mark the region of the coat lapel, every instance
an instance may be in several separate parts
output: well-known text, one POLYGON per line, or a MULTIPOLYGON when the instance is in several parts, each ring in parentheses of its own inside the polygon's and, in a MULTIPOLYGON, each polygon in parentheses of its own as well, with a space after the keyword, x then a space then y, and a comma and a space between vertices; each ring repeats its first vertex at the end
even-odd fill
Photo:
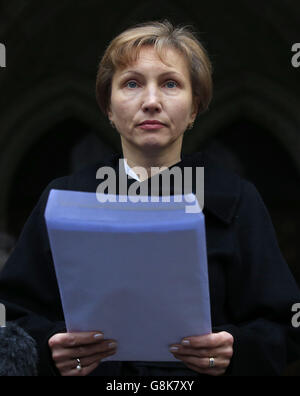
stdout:
MULTIPOLYGON (((204 152, 198 152, 188 155, 182 156, 182 160, 168 169, 171 169, 176 166, 180 167, 184 176, 184 167, 193 167, 193 173, 192 192, 196 193, 195 188, 195 183, 196 167, 204 167, 204 214, 209 213, 225 224, 230 224, 235 216, 240 198, 241 192, 241 178, 233 172, 223 168, 214 161, 204 152)), ((112 158, 105 166, 110 166, 114 168, 117 176, 116 180, 117 184, 116 193, 119 194, 119 181, 121 174, 127 183, 127 190, 134 182, 139 184, 148 183, 148 190, 154 195, 162 195, 163 188, 161 181, 161 177, 158 175, 152 176, 160 179, 159 186, 159 191, 151 191, 151 180, 149 179, 141 183, 138 182, 127 175, 123 166, 119 170, 119 160, 123 158, 123 154, 117 153, 112 158)), ((174 194, 174 186, 171 182, 170 189, 170 195, 174 194)))

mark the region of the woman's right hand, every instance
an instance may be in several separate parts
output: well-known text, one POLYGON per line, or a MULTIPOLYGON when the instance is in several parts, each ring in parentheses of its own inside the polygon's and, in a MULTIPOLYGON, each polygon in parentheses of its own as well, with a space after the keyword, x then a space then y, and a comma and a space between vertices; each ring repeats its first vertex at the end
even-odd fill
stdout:
POLYGON ((48 344, 52 354, 52 358, 57 368, 62 376, 85 376, 91 373, 99 364, 101 360, 116 353, 117 343, 113 340, 104 340, 104 335, 100 332, 79 332, 77 333, 62 333, 56 334, 49 339, 48 344), (78 363, 77 359, 79 359, 82 369, 80 370, 77 369, 78 363))

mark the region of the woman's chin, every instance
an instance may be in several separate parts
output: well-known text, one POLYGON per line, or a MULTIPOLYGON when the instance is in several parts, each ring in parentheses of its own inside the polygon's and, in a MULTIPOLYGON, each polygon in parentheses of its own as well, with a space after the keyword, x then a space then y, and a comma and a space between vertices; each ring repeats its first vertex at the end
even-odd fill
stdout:
POLYGON ((150 150, 157 151, 155 150, 159 151, 168 147, 168 144, 165 143, 157 140, 155 141, 150 140, 142 142, 139 146, 144 149, 148 151, 150 150))
POLYGON ((158 133, 154 134, 155 133, 151 134, 147 134, 149 135, 145 136, 140 137, 139 142, 141 145, 157 147, 166 147, 171 144, 174 139, 173 137, 167 135, 167 134, 158 133))
POLYGON ((165 136, 159 135, 161 136, 155 135, 151 136, 147 135, 149 136, 140 136, 136 139, 132 139, 128 140, 129 146, 134 146, 140 150, 145 150, 145 152, 153 151, 154 152, 164 151, 171 147, 174 143, 174 139, 170 139, 165 136))

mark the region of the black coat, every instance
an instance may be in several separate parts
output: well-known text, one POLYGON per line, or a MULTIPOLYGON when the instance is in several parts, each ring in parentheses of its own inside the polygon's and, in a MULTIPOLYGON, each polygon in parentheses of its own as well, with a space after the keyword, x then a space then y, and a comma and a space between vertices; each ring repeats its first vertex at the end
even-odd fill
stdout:
MULTIPOLYGON (((202 152, 185 157, 177 166, 205 166, 205 213, 212 324, 214 332, 227 331, 234 336, 234 353, 226 375, 280 375, 291 360, 300 359, 299 344, 300 330, 292 327, 292 306, 300 301, 300 291, 279 249, 271 219, 258 192, 252 183, 218 166, 202 152)), ((16 246, 0 276, 0 302, 5 304, 7 311, 7 320, 15 321, 36 340, 38 346, 40 375, 57 375, 48 346, 48 339, 54 334, 65 330, 64 318, 44 217, 44 212, 49 192, 53 188, 58 189, 94 192, 101 181, 96 179, 96 171, 101 166, 111 166, 117 169, 118 159, 123 156, 119 154, 113 156, 111 160, 97 164, 70 176, 56 179, 50 183, 44 191, 26 223, 16 246)), ((172 375, 199 375, 194 371, 189 369, 181 362, 102 362, 92 375, 172 375)), ((129 178, 129 184, 136 181, 129 178)))

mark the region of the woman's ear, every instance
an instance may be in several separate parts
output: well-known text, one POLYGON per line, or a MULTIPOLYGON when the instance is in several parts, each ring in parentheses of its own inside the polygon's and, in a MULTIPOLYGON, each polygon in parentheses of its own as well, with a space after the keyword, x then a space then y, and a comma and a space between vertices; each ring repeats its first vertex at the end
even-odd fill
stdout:
POLYGON ((193 119, 194 122, 198 114, 200 105, 200 98, 196 96, 193 99, 192 111, 191 116, 193 119))
POLYGON ((107 116, 109 120, 112 127, 115 128, 113 121, 113 114, 111 110, 111 106, 109 105, 107 109, 107 116))
POLYGON ((112 113, 110 103, 107 108, 107 113, 106 111, 108 119, 111 121, 112 119, 112 113))
POLYGON ((107 110, 107 115, 109 120, 112 127, 112 128, 116 129, 115 125, 113 121, 113 114, 111 110, 110 105, 107 110))
POLYGON ((189 130, 193 129, 194 123, 196 118, 198 114, 199 106, 199 99, 198 97, 194 97, 190 116, 190 121, 187 127, 187 130, 189 130))

